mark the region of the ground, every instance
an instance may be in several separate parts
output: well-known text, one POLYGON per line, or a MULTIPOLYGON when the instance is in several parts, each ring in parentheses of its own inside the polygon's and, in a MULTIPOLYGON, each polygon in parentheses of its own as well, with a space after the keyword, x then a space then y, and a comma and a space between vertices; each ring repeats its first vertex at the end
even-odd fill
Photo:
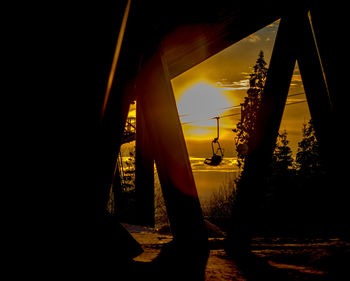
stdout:
MULTIPOLYGON (((289 237, 275 237, 271 238, 263 237, 256 237, 253 241, 253 250, 254 254, 262 259, 275 271, 279 273, 277 280, 285 281, 286 280, 319 281, 330 280, 334 281, 341 280, 350 280, 349 275, 346 269, 350 266, 350 243, 338 238, 314 238, 304 239, 289 237)), ((205 281, 211 281, 216 280, 220 281, 235 280, 241 281, 250 280, 265 280, 261 278, 256 279, 257 273, 254 274, 255 278, 247 277, 233 260, 228 257, 223 248, 223 238, 210 238, 210 254, 206 268, 206 277, 205 281)), ((171 235, 161 234, 154 229, 124 224, 124 225, 137 241, 142 245, 144 252, 134 260, 138 261, 146 262, 151 261, 160 253, 162 246, 172 240, 171 235)))

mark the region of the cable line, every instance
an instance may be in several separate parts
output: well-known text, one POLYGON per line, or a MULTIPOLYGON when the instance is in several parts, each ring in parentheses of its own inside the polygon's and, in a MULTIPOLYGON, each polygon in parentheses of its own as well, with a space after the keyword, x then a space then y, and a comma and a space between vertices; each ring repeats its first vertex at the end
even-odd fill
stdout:
MULTIPOLYGON (((234 113, 232 114, 231 114, 215 117, 210 118, 206 119, 191 121, 182 123, 180 124, 185 125, 195 123, 202 122, 206 121, 213 120, 219 117, 219 118, 223 118, 235 116, 242 114, 240 113, 234 113)), ((287 105, 285 106, 297 104, 299 103, 303 103, 307 101, 308 100, 300 100, 302 101, 297 101, 284 104, 287 105)), ((304 94, 302 93, 298 94, 291 95, 289 96, 294 96, 304 94)), ((180 115, 180 117, 184 116, 188 116, 192 114, 187 114, 185 115, 180 115)))

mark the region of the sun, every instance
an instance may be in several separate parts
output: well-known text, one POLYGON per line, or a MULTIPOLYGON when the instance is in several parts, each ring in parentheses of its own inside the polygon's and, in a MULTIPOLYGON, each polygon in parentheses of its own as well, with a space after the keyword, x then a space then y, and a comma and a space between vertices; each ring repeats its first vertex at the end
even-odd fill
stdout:
POLYGON ((206 82, 202 81, 185 90, 182 96, 177 103, 178 110, 180 118, 182 123, 187 123, 189 122, 198 123, 197 126, 213 126, 214 122, 210 121, 210 119, 220 115, 228 109, 231 105, 227 99, 218 88, 215 87, 206 82))
POLYGON ((214 118, 225 112, 231 105, 230 103, 220 90, 220 89, 213 86, 209 83, 205 81, 199 81, 188 88, 178 95, 177 96, 181 96, 177 103, 178 110, 184 133, 187 138, 199 140, 213 138, 216 136, 216 128, 217 124, 214 118))

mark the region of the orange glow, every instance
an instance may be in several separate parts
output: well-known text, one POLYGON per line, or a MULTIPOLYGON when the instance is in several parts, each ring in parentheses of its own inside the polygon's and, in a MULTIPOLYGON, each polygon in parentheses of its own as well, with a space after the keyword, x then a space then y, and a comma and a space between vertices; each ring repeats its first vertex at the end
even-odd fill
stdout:
POLYGON ((227 110, 226 108, 232 106, 229 102, 219 89, 215 87, 204 81, 200 81, 185 91, 180 99, 177 104, 180 117, 182 123, 194 122, 198 122, 197 126, 203 127, 210 126, 216 126, 216 123, 209 119, 218 116, 227 110))
POLYGON ((177 95, 179 98, 177 104, 179 114, 181 122, 183 125, 183 130, 185 137, 195 140, 205 140, 215 138, 217 133, 216 130, 217 123, 214 117, 219 116, 232 106, 231 104, 221 90, 204 80, 200 80, 185 89, 177 95))
MULTIPOLYGON (((203 127, 188 125, 184 125, 183 128, 185 139, 200 140, 204 141, 210 139, 210 140, 214 138, 216 135, 216 128, 212 126, 212 127, 206 126, 208 127, 203 127)), ((210 120, 213 121, 212 124, 212 125, 216 124, 216 120, 210 120)))

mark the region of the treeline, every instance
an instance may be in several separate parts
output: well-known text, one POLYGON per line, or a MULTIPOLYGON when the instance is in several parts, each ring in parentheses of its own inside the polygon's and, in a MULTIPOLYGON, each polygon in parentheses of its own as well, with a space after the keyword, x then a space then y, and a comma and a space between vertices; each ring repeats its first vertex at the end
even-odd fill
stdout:
MULTIPOLYGON (((321 160, 319 145, 316 138, 312 120, 303 125, 302 131, 303 137, 298 144, 298 150, 294 159, 289 144, 286 131, 282 132, 278 136, 269 171, 266 176, 264 197, 261 204, 258 229, 262 231, 285 232, 298 234, 314 232, 316 233, 328 231, 332 229, 331 222, 332 211, 330 198, 332 197, 330 193, 328 174, 321 160)), ((239 186, 239 179, 237 182, 239 186)))
MULTIPOLYGON (((329 180, 327 173, 321 161, 319 145, 316 138, 312 120, 302 125, 302 139, 298 144, 298 150, 294 157, 291 148, 290 149, 287 131, 280 132, 277 139, 269 171, 266 175, 265 181, 261 183, 261 187, 264 191, 264 195, 261 200, 257 215, 258 218, 256 228, 258 232, 267 232, 279 234, 284 233, 293 235, 313 232, 318 233, 327 231, 331 228, 332 206, 329 200, 330 195, 329 180)), ((244 183, 241 182, 241 176, 234 180, 226 181, 218 191, 214 193, 205 205, 204 212, 207 218, 218 225, 224 230, 228 229, 235 223, 231 218, 236 203, 236 196, 239 188, 244 188, 244 183)))
MULTIPOLYGON (((246 174, 244 164, 249 151, 250 144, 253 140, 259 111, 263 110, 261 102, 268 71, 267 64, 264 59, 264 54, 261 50, 248 80, 250 86, 244 100, 241 104, 241 117, 233 130, 237 134, 234 140, 237 152, 238 164, 242 172, 241 176, 225 191, 231 193, 225 195, 226 201, 225 206, 229 205, 233 208, 219 208, 215 207, 219 203, 223 206, 222 197, 219 201, 216 193, 207 205, 206 214, 210 219, 224 228, 230 228, 235 223, 235 219, 241 220, 245 212, 257 212, 246 217, 255 218, 256 222, 251 222, 257 231, 287 232, 292 233, 330 230, 332 212, 331 208, 332 204, 329 186, 331 182, 321 162, 320 151, 313 124, 311 120, 302 127, 302 139, 298 145, 298 150, 294 158, 290 149, 286 131, 279 133, 276 141, 271 163, 260 182, 253 181, 256 187, 252 188, 256 194, 249 195, 245 190, 253 190, 246 183, 252 184, 252 180, 242 175, 246 174), (254 205, 237 216, 237 210, 236 205, 240 205, 239 210, 243 205, 254 205), (244 193, 245 202, 242 202, 242 193, 244 193), (253 204, 249 198, 255 199, 253 204)), ((266 170, 266 166, 261 168, 266 170)))

